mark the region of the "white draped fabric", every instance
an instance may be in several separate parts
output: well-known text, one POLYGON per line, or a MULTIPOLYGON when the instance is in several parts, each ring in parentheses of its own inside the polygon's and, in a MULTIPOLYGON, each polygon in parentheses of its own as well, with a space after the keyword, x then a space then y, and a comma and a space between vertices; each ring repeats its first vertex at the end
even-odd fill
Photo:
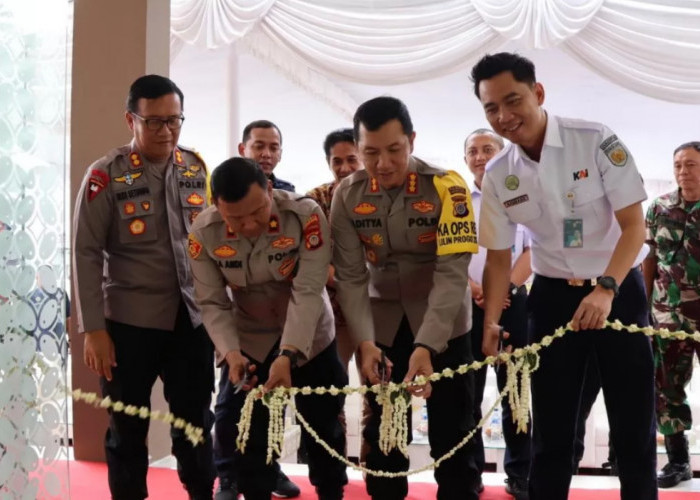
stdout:
POLYGON ((700 103, 700 0, 328 0, 173 0, 171 28, 174 54, 182 42, 209 48, 217 48, 236 42, 275 66, 295 81, 345 109, 352 108, 351 100, 332 80, 384 85, 392 85, 435 78, 470 66, 485 53, 494 52, 511 40, 526 48, 559 48, 605 78, 634 91, 663 100, 684 103, 700 103))

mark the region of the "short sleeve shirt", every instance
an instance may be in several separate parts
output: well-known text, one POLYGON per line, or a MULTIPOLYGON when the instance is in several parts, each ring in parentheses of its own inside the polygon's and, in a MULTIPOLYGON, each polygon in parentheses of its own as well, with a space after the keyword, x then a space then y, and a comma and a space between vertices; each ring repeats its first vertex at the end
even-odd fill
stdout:
MULTIPOLYGON (((514 245, 517 223, 527 228, 531 238, 532 268, 535 273, 556 278, 592 278, 602 275, 607 265, 622 231, 614 215, 616 211, 642 201, 647 197, 641 177, 631 156, 624 145, 608 127, 599 123, 557 117, 549 114, 539 163, 531 160, 519 145, 510 144, 489 162, 482 186, 482 197, 479 238, 482 246, 493 249, 505 249, 514 245)), ((634 264, 640 264, 645 252, 641 249, 634 264)))

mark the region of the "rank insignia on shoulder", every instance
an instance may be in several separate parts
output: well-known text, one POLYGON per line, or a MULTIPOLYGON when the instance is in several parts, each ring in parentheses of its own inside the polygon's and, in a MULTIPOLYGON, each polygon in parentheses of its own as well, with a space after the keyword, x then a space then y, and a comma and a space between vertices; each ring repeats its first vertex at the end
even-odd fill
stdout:
POLYGON ((200 256, 202 249, 202 244, 198 240, 194 234, 190 233, 188 237, 188 253, 191 259, 196 259, 200 256))
POLYGON ((226 258, 230 258, 236 255, 237 251, 229 245, 223 245, 216 248, 213 252, 217 257, 226 258))
POLYGON ((601 143, 600 148, 609 159, 613 165, 620 167, 624 166, 627 163, 628 153, 626 149, 619 140, 615 134, 606 139, 601 143))
POLYGON ((406 185, 406 194, 418 194, 418 175, 414 172, 409 172, 407 176, 406 185))
POLYGON ((135 169, 139 169, 143 168, 143 162, 141 158, 139 153, 135 152, 131 152, 129 156, 131 167, 131 168, 135 169))
POLYGON ((283 235, 272 241, 272 247, 278 249, 285 249, 290 247, 294 245, 295 241, 293 238, 287 237, 283 235))
POLYGON ((353 212, 360 215, 368 215, 372 214, 377 211, 377 207, 370 203, 366 202, 362 202, 353 208, 353 212))
POLYGON ((89 202, 93 200, 109 183, 109 176, 104 172, 100 170, 93 169, 90 174, 88 182, 87 193, 87 197, 89 202))
POLYGON ((421 200, 412 203, 411 205, 414 210, 420 213, 427 213, 435 211, 435 204, 429 202, 425 200, 421 200))
POLYGON ((204 202, 205 201, 203 197, 197 193, 193 192, 188 196, 186 200, 189 204, 197 206, 201 206, 204 202))
POLYGON ((184 160, 181 151, 177 148, 175 148, 174 153, 174 163, 181 166, 184 166, 184 160))
POLYGON ((268 227, 268 233, 278 233, 280 229, 280 225, 278 216, 273 214, 270 217, 268 227))
POLYGON ((129 230, 132 235, 140 235, 144 233, 146 229, 146 222, 141 219, 134 219, 129 225, 129 230))
POLYGON ((372 177, 371 179, 370 177, 370 187, 369 191, 372 193, 378 193, 380 192, 380 188, 377 179, 372 177))
POLYGON ((144 172, 136 172, 132 173, 128 172, 125 172, 120 176, 113 178, 114 181, 120 183, 124 183, 130 186, 134 184, 134 181, 142 176, 144 172))

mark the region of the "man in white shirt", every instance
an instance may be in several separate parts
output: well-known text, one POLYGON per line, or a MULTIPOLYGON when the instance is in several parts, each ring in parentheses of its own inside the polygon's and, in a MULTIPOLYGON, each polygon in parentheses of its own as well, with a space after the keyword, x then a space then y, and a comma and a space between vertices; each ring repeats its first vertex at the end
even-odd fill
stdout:
POLYGON ((483 183, 479 235, 481 245, 489 249, 484 274, 485 313, 483 350, 486 355, 497 354, 502 298, 507 294, 511 264, 511 247, 515 240, 517 223, 527 227, 532 243, 532 266, 535 276, 528 301, 530 342, 537 342, 570 320, 574 330, 540 351, 540 364, 532 379, 533 427, 533 454, 529 487, 531 500, 562 500, 568 497, 572 468, 573 443, 585 370, 593 353, 597 357, 613 441, 618 456, 622 500, 657 499, 653 364, 650 342, 646 336, 602 328, 606 319, 618 319, 625 324, 648 325, 648 316, 644 283, 639 266, 643 258, 644 224, 641 202, 647 198, 642 179, 626 147, 611 130, 602 124, 558 117, 547 113, 542 107, 545 94, 543 85, 536 81, 533 62, 513 53, 486 55, 472 69, 473 88, 494 131, 512 142, 490 161, 483 183))

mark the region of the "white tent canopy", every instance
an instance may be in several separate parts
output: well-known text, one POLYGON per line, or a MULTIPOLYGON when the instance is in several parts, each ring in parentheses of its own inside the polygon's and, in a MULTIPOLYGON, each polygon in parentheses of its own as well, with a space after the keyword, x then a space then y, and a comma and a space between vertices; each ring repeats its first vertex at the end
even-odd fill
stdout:
POLYGON ((328 77, 359 83, 391 85, 430 79, 468 67, 486 52, 494 51, 511 40, 526 48, 559 48, 598 74, 636 92, 672 102, 700 103, 700 3, 696 0, 471 0, 366 0, 173 0, 171 29, 174 40, 212 49, 240 41, 265 58, 287 68, 305 71, 310 68, 328 77))
POLYGON ((485 53, 513 49, 532 59, 547 91, 545 107, 556 114, 605 122, 629 145, 652 196, 658 192, 652 179, 672 179, 671 152, 679 143, 699 138, 700 86, 700 0, 342 0, 173 0, 171 26, 174 61, 170 72, 187 95, 187 121, 182 140, 201 149, 212 166, 227 157, 239 131, 228 127, 232 120, 241 124, 264 117, 278 123, 285 137, 285 152, 277 173, 304 190, 330 178, 320 147, 326 132, 347 125, 358 104, 379 94, 393 94, 407 103, 417 129, 416 154, 443 167, 457 169, 467 177, 460 148, 467 132, 488 125, 468 79, 469 68, 485 53), (237 80, 230 81, 232 58, 237 80))

